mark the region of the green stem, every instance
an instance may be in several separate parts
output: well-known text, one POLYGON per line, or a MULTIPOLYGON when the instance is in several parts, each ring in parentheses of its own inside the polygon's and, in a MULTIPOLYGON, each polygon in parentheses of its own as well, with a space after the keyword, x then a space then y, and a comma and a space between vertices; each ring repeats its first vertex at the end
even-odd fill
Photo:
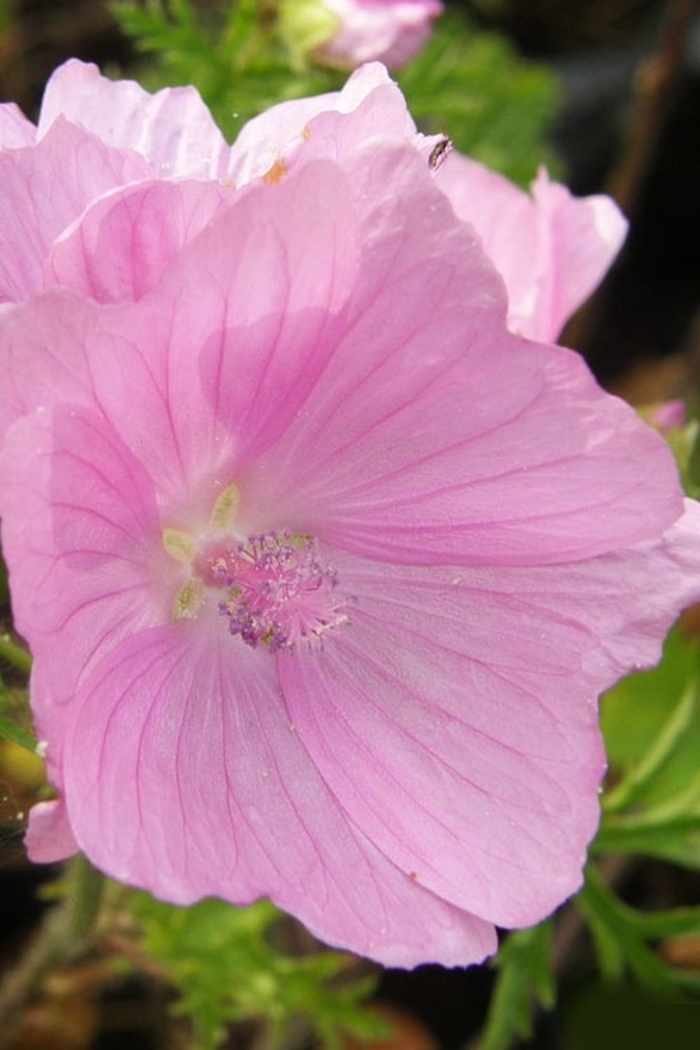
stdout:
POLYGON ((21 646, 12 641, 8 634, 0 635, 0 659, 5 661, 15 668, 29 675, 32 664, 32 660, 30 654, 21 646))
POLYGON ((86 952, 93 941, 102 896, 103 876, 93 868, 85 858, 79 855, 69 864, 65 897, 61 903, 50 910, 34 941, 18 964, 7 974, 0 992, 0 1049, 10 1046, 22 1019, 22 1009, 47 973, 59 965, 73 960, 86 952))

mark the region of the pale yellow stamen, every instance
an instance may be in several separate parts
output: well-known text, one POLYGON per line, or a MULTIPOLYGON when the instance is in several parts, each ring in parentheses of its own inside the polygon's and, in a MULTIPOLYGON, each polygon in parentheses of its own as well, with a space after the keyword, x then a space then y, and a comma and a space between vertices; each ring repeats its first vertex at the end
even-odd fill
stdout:
POLYGON ((171 528, 167 528, 163 530, 162 539, 164 550, 176 561, 185 564, 192 562, 198 550, 198 546, 194 537, 190 534, 184 531, 171 528))
POLYGON ((269 185, 277 185, 288 174, 289 168, 283 158, 278 158, 263 177, 263 181, 269 185))
POLYGON ((173 618, 177 620, 186 619, 195 619, 204 603, 204 584, 198 580, 190 580, 181 586, 173 603, 173 618))
POLYGON ((216 502, 210 518, 210 527, 214 532, 222 533, 230 530, 237 515, 241 500, 240 491, 235 483, 230 483, 221 493, 216 502))

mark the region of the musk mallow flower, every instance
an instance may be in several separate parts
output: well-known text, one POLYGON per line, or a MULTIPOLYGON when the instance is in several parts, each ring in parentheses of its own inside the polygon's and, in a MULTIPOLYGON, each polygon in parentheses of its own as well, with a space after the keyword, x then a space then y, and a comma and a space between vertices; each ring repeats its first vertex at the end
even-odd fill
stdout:
POLYGON ((262 180, 277 182, 316 157, 343 161, 371 143, 410 143, 433 167, 434 178, 461 218, 473 226, 509 290, 509 323, 518 333, 547 340, 555 338, 569 315, 593 290, 618 252, 626 225, 615 204, 603 195, 577 199, 541 172, 530 196, 480 164, 444 150, 444 137, 419 135, 399 89, 380 64, 367 65, 355 73, 340 92, 279 104, 244 125, 233 147, 227 144, 194 88, 166 89, 152 96, 132 81, 108 81, 95 67, 73 60, 58 68, 47 85, 37 129, 13 105, 0 106, 0 302, 19 302, 44 287, 56 284, 74 286, 102 302, 137 298, 148 290, 180 247, 196 236, 228 201, 237 188, 262 180), (99 273, 101 256, 123 250, 122 268, 109 267, 110 284, 99 273), (178 222, 170 222, 160 238, 153 233, 164 197, 178 222))
POLYGON ((443 12, 441 0, 283 0, 280 9, 281 28, 293 49, 320 62, 351 69, 371 61, 380 61, 390 68, 399 68, 417 55, 430 37, 433 20, 443 12))
MULTIPOLYGON (((604 757, 596 716, 596 696, 627 670, 656 660, 664 631, 680 608, 700 596, 700 512, 682 499, 668 447, 625 404, 600 390, 577 355, 509 332, 505 289, 471 229, 459 220, 411 144, 374 144, 343 160, 313 159, 278 181, 246 186, 173 258, 139 301, 103 305, 68 288, 50 289, 0 316, 0 347, 7 379, 0 404, 6 436, 0 460, 0 511, 16 624, 33 649, 32 705, 58 799, 33 809, 27 842, 34 860, 54 860, 79 848, 108 874, 181 904, 212 894, 243 904, 266 894, 325 940, 393 965, 474 963, 496 949, 495 929, 536 923, 576 889, 596 821, 604 757)), ((174 220, 165 198, 153 197, 155 238, 174 220)), ((104 282, 125 257, 117 244, 101 261, 104 282)))
POLYGON ((566 187, 551 180, 544 168, 540 170, 528 193, 473 159, 451 152, 436 174, 437 181, 450 200, 458 216, 471 224, 479 235, 489 256, 504 280, 509 293, 509 323, 513 329, 530 338, 554 341, 570 317, 595 289, 619 251, 626 235, 627 223, 616 204, 606 195, 593 195, 583 198, 575 198, 566 187))

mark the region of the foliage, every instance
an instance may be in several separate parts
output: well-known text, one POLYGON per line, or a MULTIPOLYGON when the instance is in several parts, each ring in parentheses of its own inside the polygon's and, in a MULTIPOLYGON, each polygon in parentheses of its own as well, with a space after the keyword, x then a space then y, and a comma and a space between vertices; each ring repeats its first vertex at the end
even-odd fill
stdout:
MULTIPOLYGON (((656 856, 694 869, 700 866, 700 647, 680 625, 669 636, 660 665, 652 670, 629 675, 602 699, 602 723, 610 766, 609 782, 602 799, 603 815, 600 831, 591 848, 592 856, 609 860, 614 855, 656 856)), ((618 981, 629 975, 657 994, 700 994, 700 974, 669 965, 657 951, 657 941, 700 934, 700 906, 645 913, 627 905, 606 884, 595 863, 588 864, 585 885, 573 902, 590 932, 603 979, 618 981)), ((494 963, 498 977, 480 1050, 506 1050, 531 1034, 533 1013, 538 1008, 551 1009, 556 998, 550 922, 509 936, 494 963)))
POLYGON ((668 965, 653 947, 651 943, 667 938, 700 934, 700 907, 689 907, 645 913, 625 905, 606 885, 594 865, 589 865, 585 886, 575 901, 589 925, 603 977, 618 981, 629 971, 636 979, 655 993, 671 993, 676 996, 684 992, 700 993, 700 974, 668 965))
POLYGON ((539 164, 546 163, 554 172, 559 165, 545 144, 545 134, 556 112, 558 99, 558 83, 549 69, 519 59, 507 41, 497 34, 478 30, 459 13, 450 11, 438 21, 431 40, 421 53, 397 78, 408 100, 411 111, 426 132, 445 131, 457 148, 524 185, 531 181, 539 164))
POLYGON ((489 1017, 479 1050, 508 1050, 516 1038, 528 1038, 532 1033, 532 1015, 537 1006, 550 1010, 556 1001, 556 989, 551 964, 551 946, 552 924, 551 919, 531 928, 510 933, 493 963, 499 975, 490 1006, 489 1017))
POLYGON ((358 964, 349 956, 317 948, 306 954, 292 955, 279 946, 285 931, 282 924, 288 923, 268 901, 260 901, 246 908, 237 908, 212 898, 188 908, 179 908, 156 901, 145 893, 132 894, 132 912, 143 932, 143 946, 149 957, 161 963, 180 994, 176 1009, 193 1021, 199 1050, 217 1048, 229 1022, 258 1019, 268 1027, 268 1046, 282 1045, 282 1036, 302 1017, 327 1048, 340 1047, 342 1033, 350 1033, 361 1039, 382 1035, 386 1028, 363 1004, 374 987, 374 978, 367 969, 359 979, 356 974, 358 964))
POLYGON ((275 19, 269 13, 273 5, 260 4, 254 0, 224 0, 209 17, 195 11, 189 0, 172 0, 168 5, 158 0, 147 0, 142 4, 127 0, 118 0, 111 9, 125 32, 134 38, 138 50, 150 59, 139 71, 139 81, 150 90, 178 84, 195 84, 225 135, 232 141, 244 122, 271 105, 284 100, 334 89, 345 79, 336 73, 311 67, 291 69, 289 55, 275 30, 275 19))
POLYGON ((594 847, 596 853, 638 853, 659 857, 695 868, 700 865, 700 647, 678 627, 669 638, 662 661, 655 669, 630 676, 608 693, 602 704, 602 722, 611 769, 610 784, 603 801, 603 823, 594 847))
MULTIPOLYGON (((275 102, 338 89, 346 79, 347 73, 303 63, 277 31, 275 4, 224 0, 208 18, 196 14, 189 0, 173 0, 167 5, 157 0, 146 0, 142 5, 130 0, 120 0, 111 7, 124 30, 134 38, 138 49, 151 58, 138 77, 151 90, 167 85, 195 83, 225 134, 232 140, 243 122, 275 102)), ((542 161, 557 167, 545 144, 545 133, 556 109, 558 92, 555 77, 545 68, 519 60, 507 42, 499 35, 478 30, 459 13, 450 12, 436 21, 433 36, 419 56, 396 75, 412 111, 425 131, 448 133, 456 146, 523 184, 530 181, 542 161)))
POLYGON ((10 675, 13 669, 19 670, 21 677, 28 672, 31 661, 26 651, 16 644, 6 635, 1 635, 0 640, 0 740, 6 740, 36 754, 37 741, 30 731, 31 718, 29 711, 26 690, 10 685, 10 675))

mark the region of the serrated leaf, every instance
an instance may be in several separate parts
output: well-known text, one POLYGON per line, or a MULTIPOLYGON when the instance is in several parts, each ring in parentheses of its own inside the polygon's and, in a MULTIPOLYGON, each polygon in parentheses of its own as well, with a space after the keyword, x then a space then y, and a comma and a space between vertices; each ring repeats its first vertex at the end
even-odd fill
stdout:
POLYGON ((349 956, 325 950, 295 956, 275 949, 273 933, 282 916, 268 901, 260 901, 244 909, 211 898, 189 908, 179 908, 159 902, 145 894, 133 894, 131 909, 142 931, 144 950, 167 970, 180 995, 176 1010, 194 1021, 199 1046, 208 1050, 219 1045, 230 1022, 255 1020, 265 1022, 270 1032, 280 1035, 294 1018, 303 1017, 321 1037, 325 1047, 339 1046, 341 1033, 381 1034, 384 1026, 364 1006, 365 999, 371 994, 375 981, 363 971, 359 978, 347 974, 349 965, 356 966, 349 956))
POLYGON ((676 994, 689 993, 700 994, 700 974, 670 966, 655 950, 650 942, 669 936, 694 932, 700 923, 700 909, 679 909, 647 915, 625 904, 607 887, 594 867, 589 866, 584 887, 574 901, 586 920, 592 934, 602 973, 609 979, 620 980, 628 970, 641 983, 658 993, 676 994))
POLYGON ((509 1050, 516 1038, 526 1038, 531 1035, 533 1014, 538 1005, 549 1010, 555 1005, 556 993, 551 964, 551 920, 537 926, 511 933, 506 940, 493 964, 499 972, 479 1050, 509 1050))

